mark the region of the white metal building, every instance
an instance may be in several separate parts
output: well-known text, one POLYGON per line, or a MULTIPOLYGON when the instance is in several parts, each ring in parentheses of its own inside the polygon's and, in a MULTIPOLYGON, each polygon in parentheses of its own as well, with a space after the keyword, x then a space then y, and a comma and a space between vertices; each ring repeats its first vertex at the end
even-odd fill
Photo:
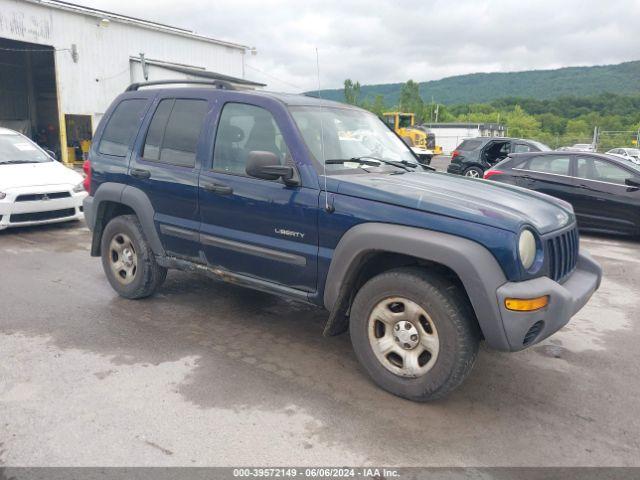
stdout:
POLYGON ((226 80, 241 88, 257 88, 265 85, 244 79, 244 61, 246 53, 256 53, 251 47, 202 36, 188 30, 55 0, 0 0, 0 125, 22 131, 42 145, 58 153, 65 162, 81 157, 80 143, 86 144, 111 101, 131 83, 146 80, 201 78, 226 80))
POLYGON ((442 147, 444 154, 450 154, 465 138, 486 137, 494 137, 505 136, 506 129, 504 125, 491 123, 427 123, 423 125, 436 135, 436 144, 442 147))

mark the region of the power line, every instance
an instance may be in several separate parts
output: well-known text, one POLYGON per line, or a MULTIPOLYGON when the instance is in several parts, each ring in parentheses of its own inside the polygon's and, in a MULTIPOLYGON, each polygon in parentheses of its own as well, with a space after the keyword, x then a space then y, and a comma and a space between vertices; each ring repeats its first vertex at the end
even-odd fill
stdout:
POLYGON ((247 67, 262 74, 275 80, 281 83, 297 89, 300 90, 304 90, 303 88, 299 86, 286 81, 282 80, 279 78, 265 72, 255 67, 245 63, 245 67, 247 67))
POLYGON ((120 72, 109 76, 101 77, 97 77, 96 79, 97 83, 99 81, 103 81, 112 79, 122 75, 125 73, 130 71, 130 67, 128 67, 126 68, 120 72))

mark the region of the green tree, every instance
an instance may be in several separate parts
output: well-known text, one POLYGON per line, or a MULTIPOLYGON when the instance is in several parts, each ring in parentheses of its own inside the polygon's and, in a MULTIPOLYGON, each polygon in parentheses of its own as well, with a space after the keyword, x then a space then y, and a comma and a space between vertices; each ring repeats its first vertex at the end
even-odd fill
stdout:
POLYGON ((512 111, 506 113, 505 122, 508 128, 509 136, 525 138, 535 138, 540 132, 540 122, 533 116, 527 113, 517 104, 512 111))
POLYGON ((420 122, 423 120, 424 104, 419 92, 419 84, 411 80, 409 80, 401 87, 399 99, 399 108, 404 112, 416 114, 416 121, 420 122))
POLYGON ((384 102, 384 96, 380 94, 376 95, 373 103, 369 109, 371 111, 377 115, 380 116, 385 112, 386 108, 384 102))
POLYGON ((567 124, 567 120, 555 114, 551 113, 544 113, 536 116, 536 117, 540 123, 542 131, 554 135, 561 135, 565 132, 567 124))
POLYGON ((361 87, 359 82, 357 80, 355 83, 350 79, 346 79, 344 82, 344 95, 346 103, 354 105, 358 105, 360 95, 361 87))

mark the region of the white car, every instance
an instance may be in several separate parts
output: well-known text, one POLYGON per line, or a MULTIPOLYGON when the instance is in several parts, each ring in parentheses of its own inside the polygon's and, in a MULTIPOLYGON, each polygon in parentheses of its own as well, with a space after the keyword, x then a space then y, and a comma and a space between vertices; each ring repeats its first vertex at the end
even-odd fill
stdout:
POLYGON ((82 175, 56 161, 45 151, 25 136, 12 130, 0 128, 0 230, 10 227, 54 223, 81 219, 83 215, 82 210, 82 200, 88 195, 84 189, 82 175))
POLYGON ((629 161, 637 165, 640 164, 640 149, 632 148, 617 148, 609 150, 605 153, 617 156, 629 161))

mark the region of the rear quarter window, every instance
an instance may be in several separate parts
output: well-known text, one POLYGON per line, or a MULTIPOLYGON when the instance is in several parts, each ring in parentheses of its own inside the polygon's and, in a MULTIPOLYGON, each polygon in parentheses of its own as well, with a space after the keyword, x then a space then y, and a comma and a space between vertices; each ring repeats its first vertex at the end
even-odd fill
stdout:
POLYGON ((464 140, 457 148, 457 150, 466 151, 472 151, 477 149, 481 147, 483 143, 482 140, 468 139, 470 140, 464 140))
POLYGON ((102 154, 120 157, 125 157, 136 134, 147 104, 147 100, 143 99, 130 99, 121 101, 111 115, 103 132, 98 148, 98 152, 102 154))

